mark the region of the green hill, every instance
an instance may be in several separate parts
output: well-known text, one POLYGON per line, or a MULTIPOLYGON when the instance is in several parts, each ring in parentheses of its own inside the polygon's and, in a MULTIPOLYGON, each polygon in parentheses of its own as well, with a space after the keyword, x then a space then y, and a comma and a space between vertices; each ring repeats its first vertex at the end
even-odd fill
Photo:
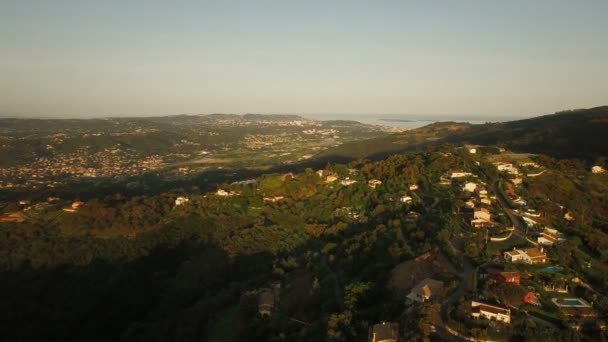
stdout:
POLYGON ((326 151, 318 156, 321 160, 336 158, 341 160, 365 158, 380 159, 392 154, 420 148, 425 146, 446 143, 461 144, 500 145, 515 151, 546 154, 558 158, 577 158, 589 161, 608 156, 608 144, 604 135, 608 132, 608 106, 560 112, 528 119, 498 123, 474 124, 450 122, 436 123, 412 130, 380 138, 351 142, 326 151))

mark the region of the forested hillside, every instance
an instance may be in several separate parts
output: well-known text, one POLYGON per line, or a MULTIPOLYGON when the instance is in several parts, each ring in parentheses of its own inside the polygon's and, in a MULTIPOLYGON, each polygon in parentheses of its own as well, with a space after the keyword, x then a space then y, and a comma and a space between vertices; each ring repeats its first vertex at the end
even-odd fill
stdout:
POLYGON ((606 158, 608 154, 608 143, 604 133, 608 131, 608 106, 568 111, 521 120, 498 123, 472 124, 444 122, 432 124, 421 128, 365 141, 357 141, 346 143, 341 146, 323 152, 319 157, 324 159, 341 158, 345 160, 363 158, 381 159, 392 153, 408 151, 425 146, 445 143, 460 144, 498 145, 515 151, 544 154, 559 158, 575 158, 593 162, 599 158, 606 158))

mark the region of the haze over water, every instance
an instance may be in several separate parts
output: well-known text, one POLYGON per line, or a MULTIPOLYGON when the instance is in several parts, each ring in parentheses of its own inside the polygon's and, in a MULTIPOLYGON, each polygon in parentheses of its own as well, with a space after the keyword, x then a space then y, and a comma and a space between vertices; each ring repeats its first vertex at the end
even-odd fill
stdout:
POLYGON ((524 116, 520 115, 501 116, 493 115, 469 115, 465 114, 461 115, 421 114, 302 114, 301 116, 306 118, 318 120, 350 120, 357 121, 362 123, 387 126, 408 129, 418 128, 436 122, 446 121, 467 122, 474 124, 481 124, 489 122, 503 122, 523 119, 533 117, 533 115, 524 116))

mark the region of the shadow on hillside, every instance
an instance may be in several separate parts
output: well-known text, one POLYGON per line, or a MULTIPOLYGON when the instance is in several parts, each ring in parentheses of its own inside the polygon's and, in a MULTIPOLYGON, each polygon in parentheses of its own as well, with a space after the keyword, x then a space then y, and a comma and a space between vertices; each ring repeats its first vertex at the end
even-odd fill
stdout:
POLYGON ((177 246, 156 248, 149 255, 132 260, 96 260, 85 266, 67 265, 50 269, 35 269, 28 265, 15 270, 0 273, 0 324, 4 341, 18 341, 55 340, 62 341, 173 340, 204 340, 207 319, 218 309, 238 302, 241 292, 271 271, 271 258, 267 255, 256 255, 249 258, 231 259, 217 246, 185 242, 177 246))

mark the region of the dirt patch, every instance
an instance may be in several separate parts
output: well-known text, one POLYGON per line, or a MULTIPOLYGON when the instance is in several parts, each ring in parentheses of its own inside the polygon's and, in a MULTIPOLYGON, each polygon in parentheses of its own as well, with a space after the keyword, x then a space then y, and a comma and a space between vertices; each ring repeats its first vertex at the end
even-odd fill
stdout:
POLYGON ((229 159, 213 158, 202 158, 192 161, 191 162, 191 163, 202 164, 221 164, 233 162, 229 159))
POLYGON ((458 274, 458 273, 443 253, 439 249, 435 249, 430 252, 421 255, 414 259, 403 262, 398 265, 392 270, 388 286, 391 289, 399 293, 406 293, 418 283, 426 278, 441 279, 450 278, 458 274))

